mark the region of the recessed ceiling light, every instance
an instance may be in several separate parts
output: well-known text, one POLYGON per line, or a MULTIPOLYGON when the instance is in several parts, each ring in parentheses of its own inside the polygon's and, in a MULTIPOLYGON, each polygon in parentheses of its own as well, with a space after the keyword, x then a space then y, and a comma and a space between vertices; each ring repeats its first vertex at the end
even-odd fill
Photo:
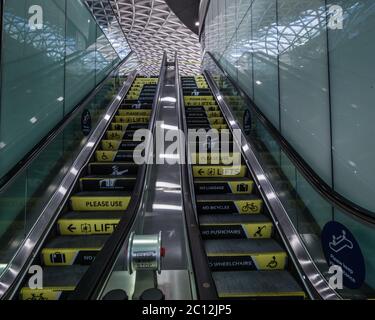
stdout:
POLYGON ((199 22, 196 22, 195 25, 196 26, 198 27, 200 24, 199 22))

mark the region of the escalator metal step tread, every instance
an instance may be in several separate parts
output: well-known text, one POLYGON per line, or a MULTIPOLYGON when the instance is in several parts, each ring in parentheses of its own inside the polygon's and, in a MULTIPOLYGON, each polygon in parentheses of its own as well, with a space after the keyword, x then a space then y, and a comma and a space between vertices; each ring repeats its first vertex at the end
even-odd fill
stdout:
POLYGON ((91 236, 59 236, 49 241, 44 247, 46 249, 52 248, 63 249, 90 248, 101 249, 104 244, 107 240, 109 236, 105 235, 93 235, 91 236))
POLYGON ((62 215, 59 219, 60 220, 99 220, 103 219, 107 220, 116 219, 120 219, 124 216, 125 212, 108 211, 88 212, 85 211, 81 212, 68 212, 62 215))
POLYGON ((224 240, 207 240, 204 242, 207 254, 207 255, 226 254, 249 254, 268 253, 285 252, 283 248, 273 239, 226 239, 224 240))
POLYGON ((246 195, 237 194, 233 194, 227 193, 229 194, 208 194, 196 195, 197 202, 201 202, 220 201, 243 201, 260 199, 260 197, 255 195, 250 194, 246 195))
POLYGON ((75 265, 70 266, 66 266, 62 268, 50 267, 43 267, 43 287, 76 287, 89 267, 87 266, 75 265))
POLYGON ((257 215, 245 215, 225 214, 203 214, 199 216, 199 221, 201 225, 210 224, 231 224, 236 223, 240 224, 257 223, 270 223, 271 221, 269 218, 264 215, 261 214, 257 215))
POLYGON ((258 298, 262 297, 285 298, 305 298, 305 293, 293 277, 288 271, 278 271, 237 271, 213 272, 212 275, 215 282, 219 297, 220 298, 258 298))

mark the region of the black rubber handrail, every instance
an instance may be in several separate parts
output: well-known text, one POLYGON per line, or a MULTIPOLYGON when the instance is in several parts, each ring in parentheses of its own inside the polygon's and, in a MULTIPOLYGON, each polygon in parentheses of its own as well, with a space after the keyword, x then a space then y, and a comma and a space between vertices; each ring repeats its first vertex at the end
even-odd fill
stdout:
POLYGON ((279 132, 263 113, 250 97, 246 93, 223 68, 211 52, 205 52, 217 66, 234 87, 247 102, 247 105, 251 107, 259 120, 265 127, 280 146, 307 181, 311 184, 316 191, 333 206, 358 219, 369 224, 374 225, 375 223, 375 212, 372 212, 358 205, 341 195, 329 186, 307 163, 290 144, 279 132))
MULTIPOLYGON (((99 298, 100 293, 104 286, 108 276, 111 272, 119 255, 120 251, 132 229, 137 216, 138 211, 141 206, 141 202, 148 164, 143 164, 139 169, 137 177, 137 181, 132 195, 132 199, 127 210, 128 214, 122 218, 116 229, 104 245, 89 268, 80 281, 74 292, 69 296, 68 300, 95 300, 99 298)), ((159 102, 161 87, 164 77, 164 71, 167 66, 167 56, 165 52, 163 58, 161 65, 160 74, 156 93, 153 105, 153 110, 148 130, 152 130, 155 126, 157 110, 156 106, 159 102)))
MULTIPOLYGON (((184 209, 186 224, 186 229, 189 243, 192 265, 198 298, 200 300, 214 300, 218 299, 216 288, 209 265, 196 213, 195 207, 193 204, 195 197, 194 193, 193 178, 190 165, 188 159, 189 155, 189 143, 187 139, 185 139, 185 163, 181 165, 181 171, 184 209)), ((185 114, 183 90, 179 73, 179 65, 177 53, 175 55, 176 71, 177 105, 180 130, 184 131, 186 138, 187 136, 188 128, 185 114)))
POLYGON ((31 166, 33 162, 54 140, 76 117, 91 101, 100 91, 104 86, 109 78, 111 78, 114 73, 119 70, 128 59, 132 56, 133 52, 130 52, 127 57, 126 57, 115 67, 109 73, 90 93, 86 95, 81 102, 60 121, 56 124, 54 128, 43 138, 12 168, 0 179, 0 194, 4 192, 8 188, 9 188, 16 179, 21 174, 31 166))

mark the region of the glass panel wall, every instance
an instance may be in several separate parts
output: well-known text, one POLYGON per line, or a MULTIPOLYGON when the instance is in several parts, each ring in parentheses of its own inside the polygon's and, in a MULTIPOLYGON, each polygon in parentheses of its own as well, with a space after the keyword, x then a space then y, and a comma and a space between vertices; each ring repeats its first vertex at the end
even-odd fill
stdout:
POLYGON ((4 6, 1 66, 0 142, 0 274, 15 254, 40 216, 41 212, 79 153, 87 138, 87 133, 82 131, 81 120, 83 112, 89 112, 91 116, 92 128, 94 128, 106 110, 108 105, 123 84, 128 74, 138 66, 130 60, 114 73, 113 69, 121 63, 120 59, 86 7, 81 0, 4 0, 4 6), (12 174, 12 179, 6 184, 8 172, 42 139, 88 96, 96 86, 104 80, 100 89, 83 107, 53 140, 49 142, 47 147, 35 157, 28 167, 16 175, 12 174))
POLYGON ((294 149, 323 180, 336 191, 359 206, 375 214, 375 150, 372 146, 372 137, 375 133, 372 121, 375 115, 373 105, 375 94, 372 67, 372 55, 374 47, 372 31, 375 26, 375 3, 370 0, 353 1, 295 0, 240 0, 226 1, 212 1, 209 8, 204 35, 206 51, 212 53, 233 80, 237 82, 261 111, 294 149))
POLYGON ((321 178, 336 191, 351 201, 368 210, 368 214, 375 214, 375 152, 372 141, 375 132, 372 123, 374 116, 373 64, 372 57, 374 46, 372 31, 375 26, 375 3, 369 0, 354 1, 292 0, 233 0, 237 9, 236 17, 230 16, 213 0, 210 5, 204 33, 206 51, 211 53, 234 82, 247 94, 251 101, 243 99, 225 75, 209 56, 205 56, 204 67, 210 71, 238 121, 242 126, 244 111, 249 110, 252 116, 252 129, 248 137, 265 167, 266 173, 273 184, 303 242, 323 274, 329 278, 327 261, 323 251, 324 244, 322 235, 327 224, 334 221, 343 225, 353 236, 357 242, 365 264, 364 281, 357 290, 345 288, 338 292, 345 297, 356 298, 373 297, 375 286, 375 265, 373 243, 374 227, 366 222, 356 219, 334 207, 320 195, 293 163, 255 112, 257 108, 321 178), (234 19, 236 27, 235 32, 223 50, 222 43, 228 37, 217 16, 227 15, 223 20, 234 19))
POLYGON ((1 84, 0 125, 0 180, 43 138, 71 111, 85 98, 96 85, 101 82, 120 61, 119 57, 87 8, 81 0, 3 0, 3 7, 4 13, 2 31, 1 84))

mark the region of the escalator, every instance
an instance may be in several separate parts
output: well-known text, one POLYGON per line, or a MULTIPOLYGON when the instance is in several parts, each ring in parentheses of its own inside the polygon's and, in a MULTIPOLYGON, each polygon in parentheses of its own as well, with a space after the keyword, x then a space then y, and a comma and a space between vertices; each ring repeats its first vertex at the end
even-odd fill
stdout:
MULTIPOLYGON (((285 248, 279 236, 266 206, 241 153, 234 153, 232 132, 226 149, 230 154, 220 153, 223 146, 220 140, 208 140, 207 154, 202 154, 196 141, 189 141, 195 199, 195 205, 208 262, 219 298, 278 299, 305 299, 306 295, 301 285, 285 248), (230 156, 239 160, 239 167, 228 166, 225 158, 230 156)), ((220 132, 228 128, 228 124, 203 75, 194 77, 181 77, 184 100, 186 124, 188 129, 205 130, 216 129, 220 132)))
POLYGON ((122 219, 132 213, 127 211, 132 202, 137 200, 132 195, 138 176, 139 170, 133 159, 133 151, 141 142, 133 142, 133 137, 136 130, 141 129, 148 129, 153 107, 153 101, 156 93, 158 78, 149 78, 137 77, 109 126, 94 155, 82 172, 80 177, 69 199, 35 259, 33 265, 40 265, 43 269, 43 289, 31 289, 26 278, 19 293, 19 300, 49 300, 66 299, 74 290, 96 256, 122 219))

